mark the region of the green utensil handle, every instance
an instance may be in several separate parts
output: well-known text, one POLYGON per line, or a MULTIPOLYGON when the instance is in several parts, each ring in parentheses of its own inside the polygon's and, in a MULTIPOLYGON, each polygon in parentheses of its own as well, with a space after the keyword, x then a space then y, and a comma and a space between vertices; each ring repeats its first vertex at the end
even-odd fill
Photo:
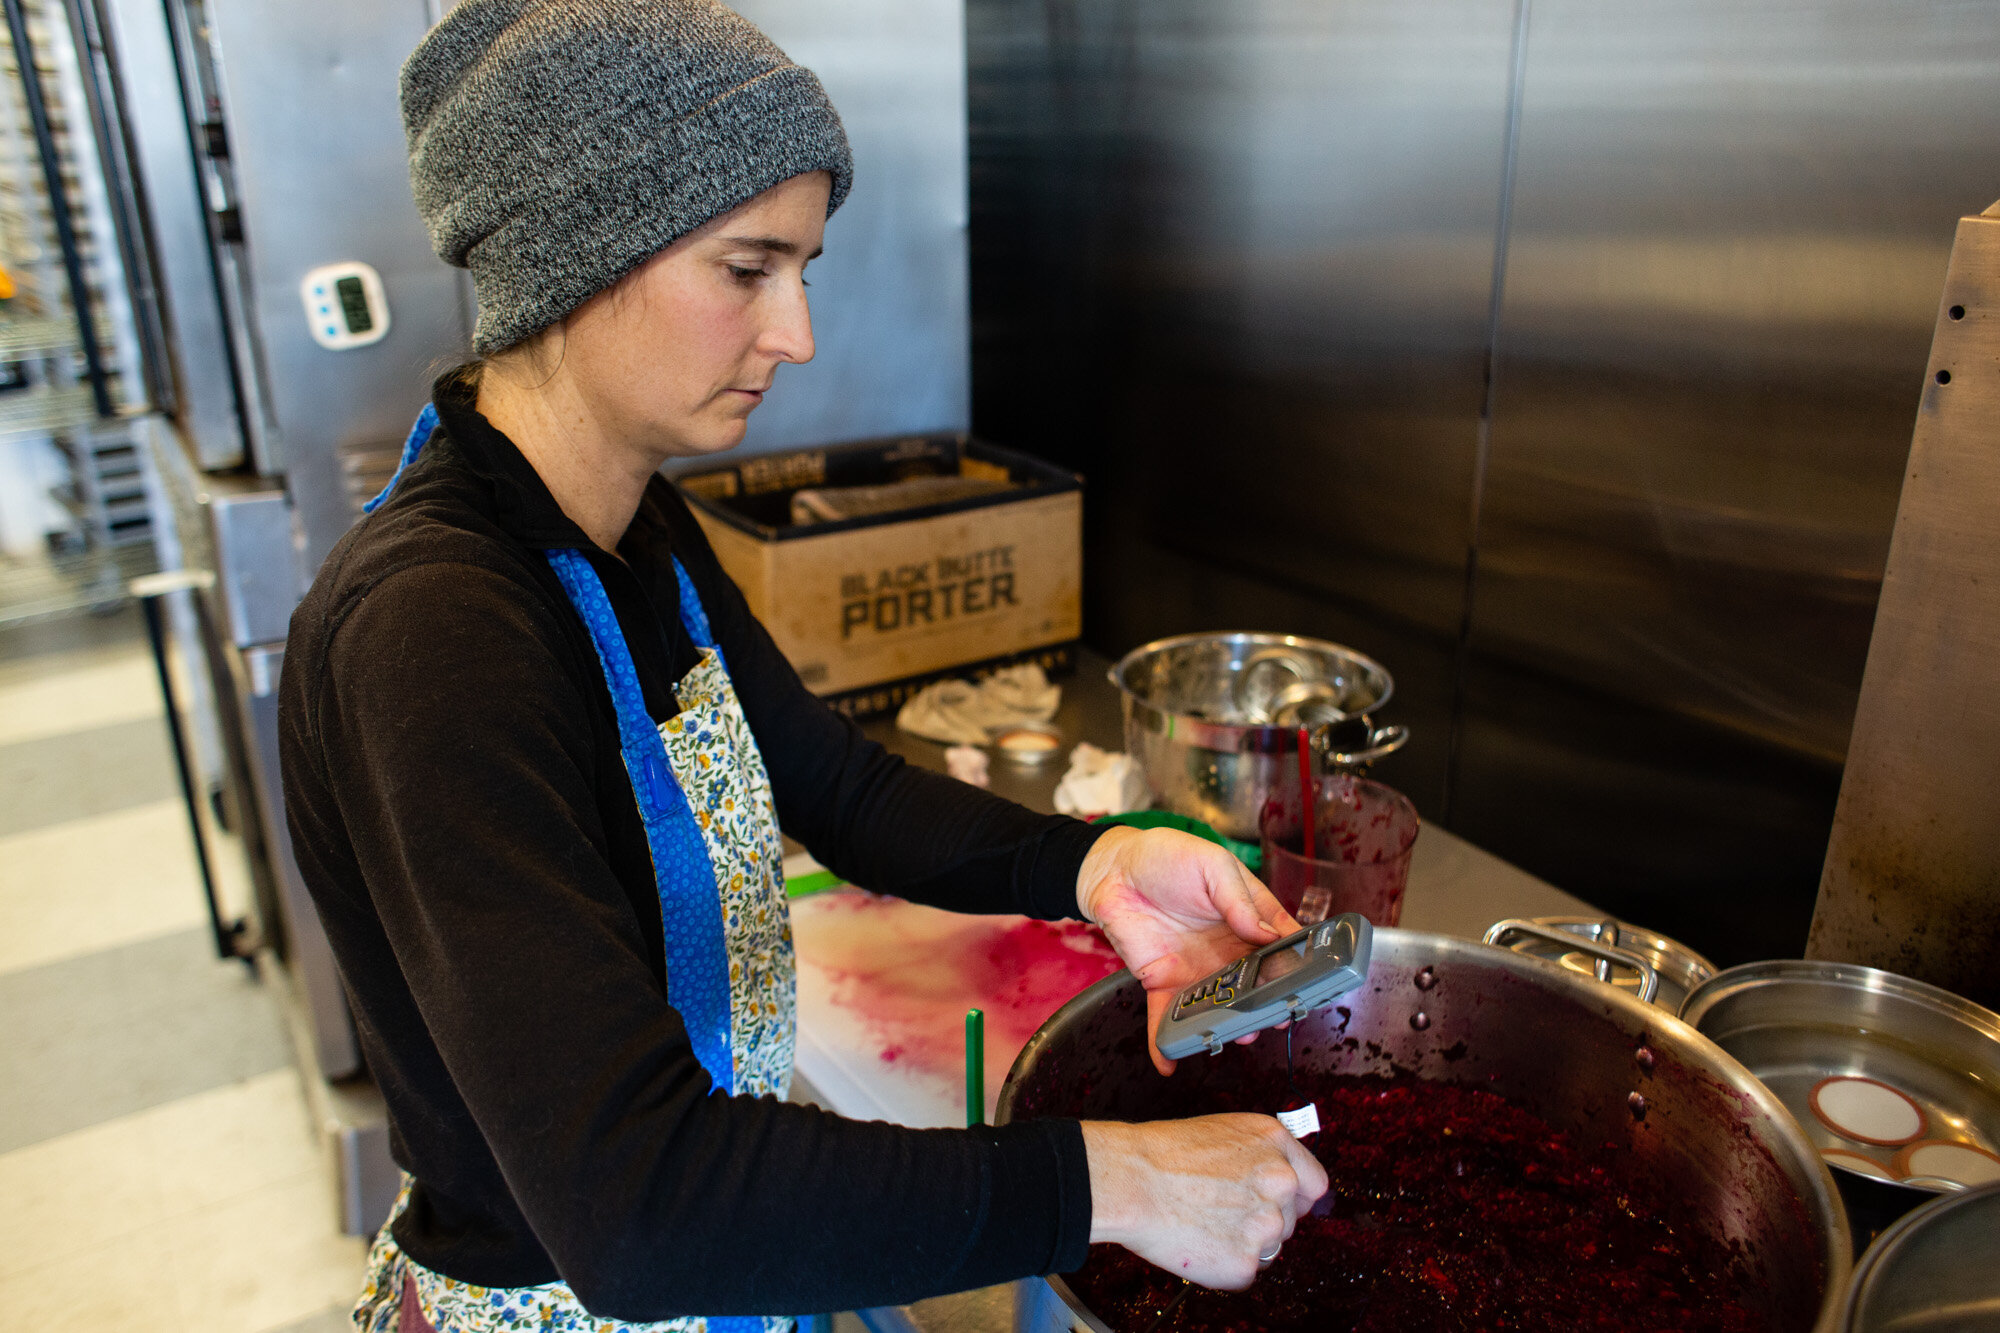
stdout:
POLYGON ((965 1023, 966 1058, 965 1063, 966 1097, 966 1121, 968 1128, 984 1124, 983 1011, 977 1008, 967 1010, 965 1023))

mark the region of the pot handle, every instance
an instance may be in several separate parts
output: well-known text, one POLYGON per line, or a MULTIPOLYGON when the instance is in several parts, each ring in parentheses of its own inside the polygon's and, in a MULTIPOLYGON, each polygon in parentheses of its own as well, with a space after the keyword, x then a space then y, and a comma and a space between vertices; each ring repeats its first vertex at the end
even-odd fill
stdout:
POLYGON ((1332 725, 1319 729, 1313 738, 1313 746, 1325 764, 1331 767, 1356 768, 1372 763, 1402 748, 1410 738, 1409 728, 1399 724, 1369 728, 1364 737, 1364 746, 1351 751, 1332 750, 1332 725))
MULTIPOLYGON (((1591 956, 1603 964, 1619 966, 1634 971, 1639 979, 1638 998, 1645 1003, 1652 1003, 1658 991, 1659 977, 1655 968, 1637 954, 1533 921, 1521 919, 1508 919, 1496 923, 1484 934, 1483 943, 1504 948, 1509 940, 1522 936, 1531 937, 1591 956)), ((1600 979, 1608 980, 1607 968, 1599 966, 1600 979)))

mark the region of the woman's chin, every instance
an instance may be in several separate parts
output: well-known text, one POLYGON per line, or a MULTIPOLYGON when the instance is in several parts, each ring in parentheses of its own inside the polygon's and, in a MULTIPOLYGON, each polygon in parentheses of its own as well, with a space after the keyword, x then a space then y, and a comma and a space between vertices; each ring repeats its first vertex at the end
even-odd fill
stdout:
POLYGON ((683 432, 668 451, 670 457, 699 457, 726 452, 742 444, 747 432, 747 418, 739 417, 734 419, 706 425, 703 430, 683 432))

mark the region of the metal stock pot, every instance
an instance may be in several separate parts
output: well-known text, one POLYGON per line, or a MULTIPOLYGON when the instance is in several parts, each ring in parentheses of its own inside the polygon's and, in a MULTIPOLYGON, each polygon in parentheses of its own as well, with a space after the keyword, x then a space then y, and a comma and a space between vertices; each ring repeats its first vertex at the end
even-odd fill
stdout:
MULTIPOLYGON (((1368 1075, 1398 1068, 1426 1077, 1484 1085, 1528 1107, 1580 1143, 1609 1143, 1665 1196, 1686 1201, 1697 1224, 1744 1256, 1769 1328, 1789 1333, 1836 1328, 1852 1262, 1848 1221, 1826 1167, 1777 1098, 1722 1050, 1658 1007, 1551 962, 1457 938, 1393 929, 1376 930, 1369 983, 1304 1021, 1294 1039, 1299 1068, 1308 1073, 1368 1075)), ((1202 1113, 1205 1089, 1263 1079, 1283 1088, 1286 1043, 1274 1037, 1183 1061, 1169 1080, 1152 1070, 1144 1045, 1145 996, 1129 973, 1120 972, 1078 995, 1039 1030, 1019 1055, 999 1096, 998 1121, 1049 1115, 1138 1120, 1202 1113)), ((1021 1309, 1034 1333, 1113 1333, 1058 1277, 1021 1309)))
POLYGON ((1122 693, 1126 750, 1136 758, 1152 793, 1168 810, 1203 821, 1227 836, 1253 842, 1260 838, 1259 817, 1268 800, 1297 802, 1299 729, 1308 728, 1319 769, 1358 769, 1400 748, 1409 739, 1406 727, 1374 725, 1371 715, 1389 700, 1394 682, 1380 663, 1341 645, 1315 639, 1256 633, 1209 633, 1158 640, 1131 651, 1110 670, 1110 680, 1122 693))

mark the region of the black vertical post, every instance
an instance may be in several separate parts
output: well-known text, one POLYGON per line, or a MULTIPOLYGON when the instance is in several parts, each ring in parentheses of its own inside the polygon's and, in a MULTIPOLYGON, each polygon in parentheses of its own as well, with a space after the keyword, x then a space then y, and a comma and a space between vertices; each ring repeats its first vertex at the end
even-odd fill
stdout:
POLYGON ((115 415, 95 328, 93 311, 58 154, 49 120, 34 49, 21 0, 0 0, 5 9, 30 121, 38 147, 51 214, 62 253, 77 326, 97 415, 107 419, 115 415))
POLYGON ((243 930, 242 922, 225 923, 206 850, 205 834, 200 814, 199 799, 169 672, 166 644, 160 604, 164 591, 136 590, 144 617, 159 680, 174 756, 189 819, 192 840, 208 908, 218 958, 245 957, 237 941, 243 930))

